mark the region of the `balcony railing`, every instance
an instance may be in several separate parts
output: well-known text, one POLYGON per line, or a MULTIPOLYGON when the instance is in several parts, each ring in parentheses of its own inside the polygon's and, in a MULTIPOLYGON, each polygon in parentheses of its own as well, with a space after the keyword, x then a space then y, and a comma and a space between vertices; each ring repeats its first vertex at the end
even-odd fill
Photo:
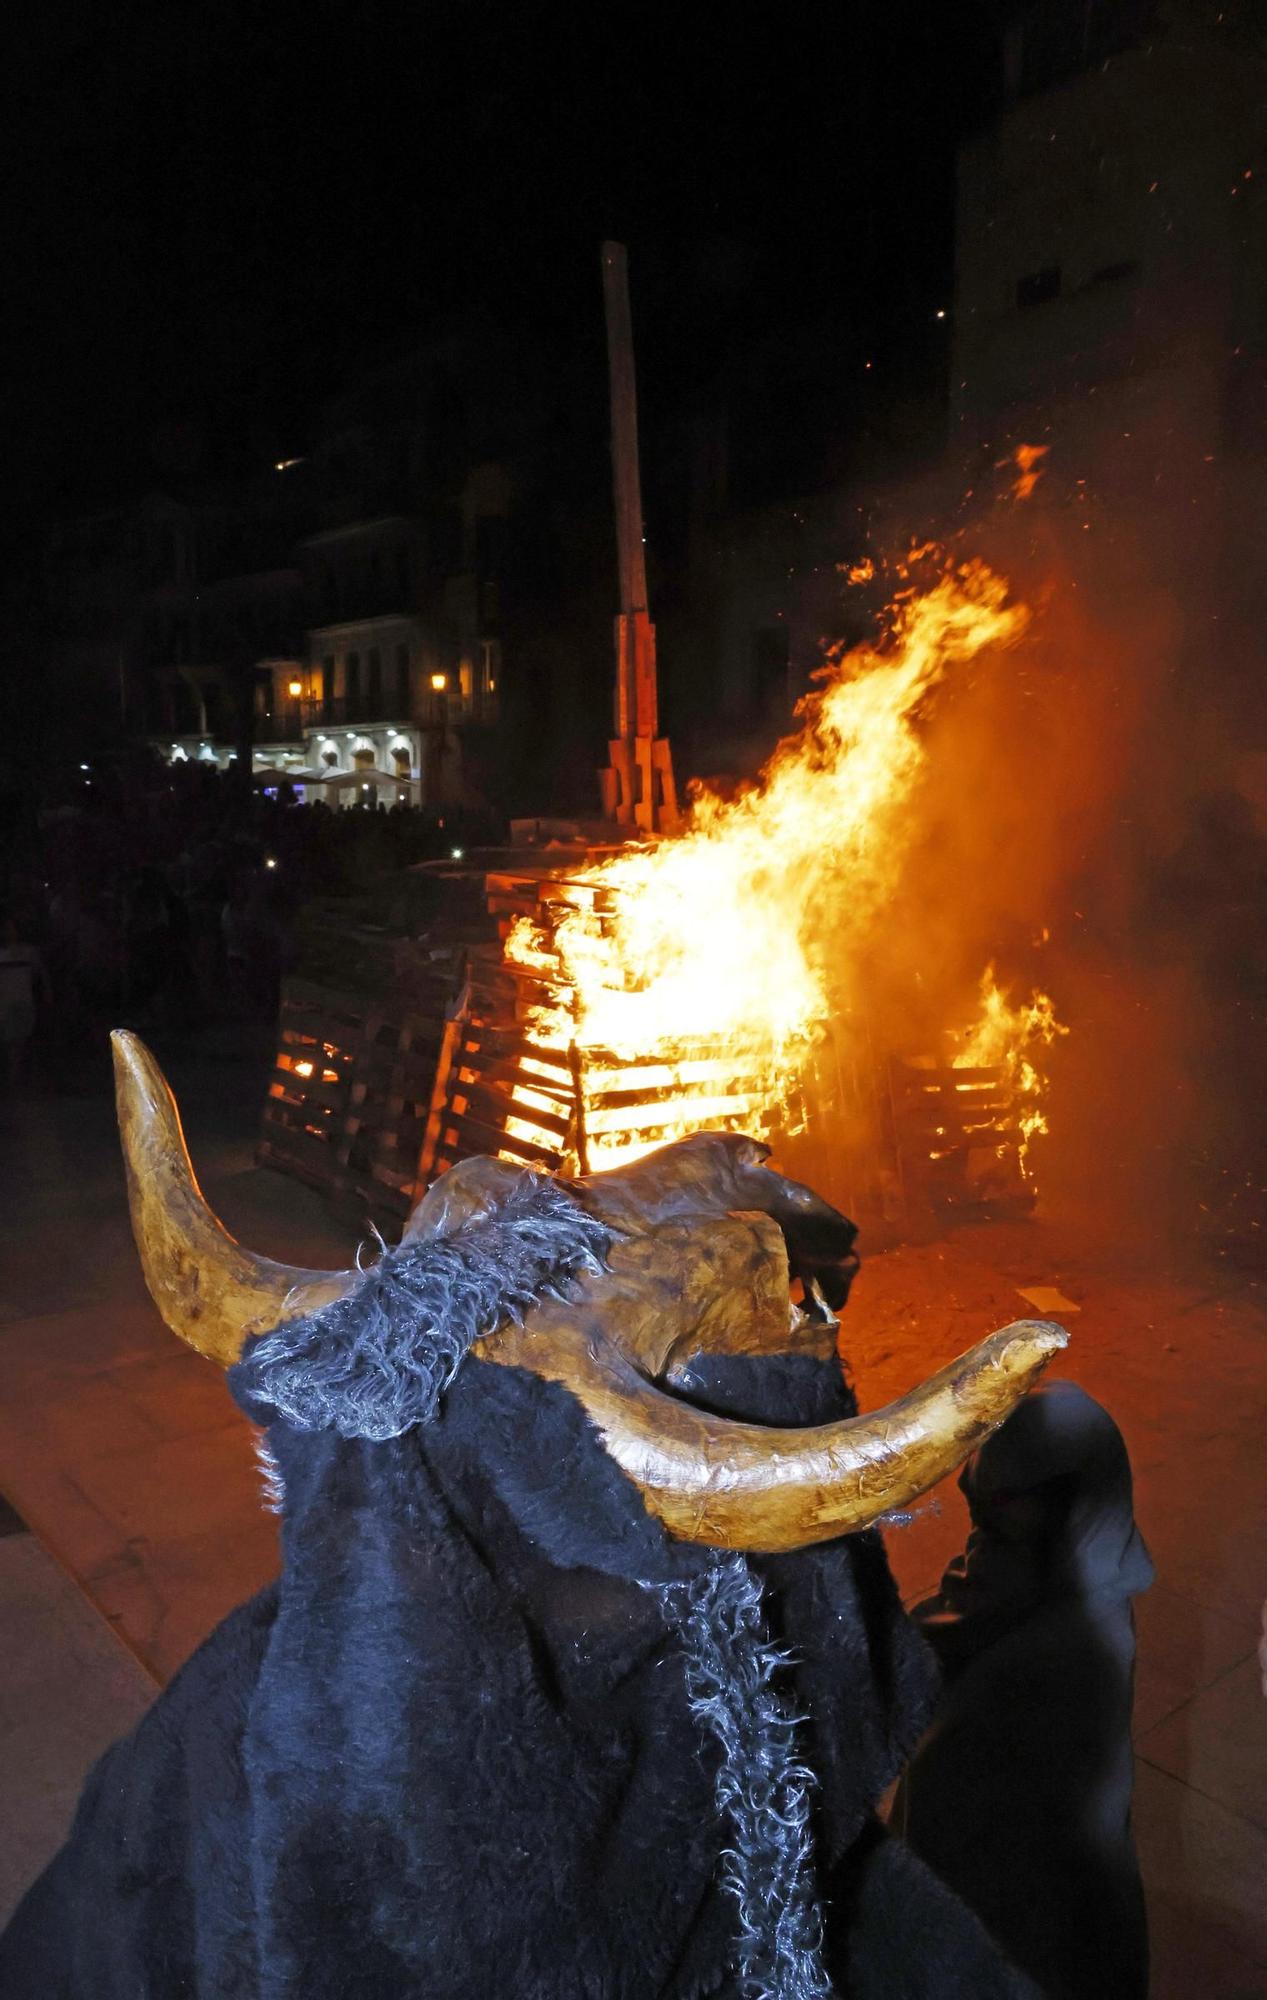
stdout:
POLYGON ((341 696, 310 700, 298 704, 305 728, 331 727, 389 721, 398 722, 408 720, 413 700, 402 701, 394 690, 373 696, 361 695, 341 696))
POLYGON ((371 698, 365 694, 314 699, 294 699, 279 712, 255 714, 255 737, 260 742, 299 742, 306 732, 378 724, 435 726, 445 724, 494 721, 497 714, 497 697, 490 692, 477 692, 468 700, 452 686, 440 692, 426 687, 403 702, 393 690, 371 698))

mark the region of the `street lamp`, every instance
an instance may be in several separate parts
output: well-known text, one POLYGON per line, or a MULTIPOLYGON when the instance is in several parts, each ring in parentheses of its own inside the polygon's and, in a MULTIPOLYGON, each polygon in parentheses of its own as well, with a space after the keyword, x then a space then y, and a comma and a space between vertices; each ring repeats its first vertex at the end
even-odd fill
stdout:
POLYGON ((291 697, 298 699, 302 695, 303 689, 302 682, 298 677, 290 680, 288 687, 288 691, 291 697))

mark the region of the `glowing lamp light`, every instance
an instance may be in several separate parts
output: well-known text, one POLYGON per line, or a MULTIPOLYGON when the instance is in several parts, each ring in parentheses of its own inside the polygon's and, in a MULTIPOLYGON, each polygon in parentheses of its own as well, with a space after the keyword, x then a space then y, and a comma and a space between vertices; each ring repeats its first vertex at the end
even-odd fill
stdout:
POLYGON ((464 849, 459 846, 451 849, 451 858, 458 860, 464 858, 464 849))
POLYGON ((447 685, 447 674, 443 672, 437 672, 430 675, 430 686, 434 692, 443 692, 447 685))
POLYGON ((292 679, 288 684, 288 691, 291 696, 297 698, 302 695, 303 689, 301 680, 297 679, 292 679))
POLYGON ((268 855, 265 860, 265 867, 269 870, 275 870, 278 865, 276 858, 268 855))

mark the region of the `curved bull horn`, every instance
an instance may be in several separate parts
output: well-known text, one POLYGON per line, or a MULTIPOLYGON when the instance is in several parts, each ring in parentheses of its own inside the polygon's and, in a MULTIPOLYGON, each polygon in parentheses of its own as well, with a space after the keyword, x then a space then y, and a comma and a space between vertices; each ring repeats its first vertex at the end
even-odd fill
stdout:
MULTIPOLYGON (((609 1452, 672 1534, 693 1543, 769 1552, 791 1550, 860 1530, 908 1503, 958 1466, 1016 1405, 1068 1336, 1051 1322, 1020 1321, 996 1333, 903 1398, 876 1413, 816 1428, 774 1428, 713 1416, 653 1385, 603 1332, 601 1296, 591 1307, 551 1303, 476 1345, 483 1358, 522 1367, 568 1388, 582 1403, 609 1452)), ((152 1055, 134 1035, 121 1030, 113 1036, 119 1114, 133 1224, 148 1286, 167 1324, 198 1350, 226 1365, 236 1359, 244 1336, 330 1303, 350 1288, 359 1274, 294 1269, 244 1251, 218 1222, 197 1187, 174 1100, 152 1055)))
POLYGON ((122 1029, 111 1034, 118 1112, 133 1229, 148 1288, 166 1324, 198 1351, 225 1366, 236 1360, 245 1337, 334 1300, 350 1287, 358 1274, 289 1267, 244 1250, 217 1219, 199 1189, 188 1154, 175 1100, 153 1055, 137 1036, 122 1029))
POLYGON ((565 1384, 581 1401, 609 1453, 639 1488, 647 1506, 677 1538, 696 1543, 767 1553, 790 1551, 864 1529, 908 1504, 958 1467, 1016 1406, 1069 1336, 1054 1322, 1018 1321, 993 1334, 897 1401, 876 1412, 818 1427, 774 1428, 714 1416, 653 1386, 613 1347, 557 1307, 546 1326, 507 1329, 496 1338, 496 1357, 565 1384))

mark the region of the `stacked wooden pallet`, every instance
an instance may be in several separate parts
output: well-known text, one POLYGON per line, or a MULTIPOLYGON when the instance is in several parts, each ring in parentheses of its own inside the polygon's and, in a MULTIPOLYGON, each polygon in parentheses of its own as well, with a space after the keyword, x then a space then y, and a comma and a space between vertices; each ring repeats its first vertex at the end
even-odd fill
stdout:
POLYGON ((353 1073, 339 1154, 346 1188, 371 1211, 404 1219, 427 1184, 420 1165, 434 1094, 437 1069, 448 1029, 448 1018, 459 997, 452 980, 439 975, 430 980, 428 992, 415 982, 406 1011, 384 1016, 374 1036, 366 1041, 353 1073))
POLYGON ((459 1159, 484 1151, 564 1170, 587 1171, 617 1164, 682 1131, 702 1127, 741 1129, 751 1125, 767 1094, 758 1064, 713 1041, 679 1046, 668 1059, 656 1054, 630 1060, 605 1049, 577 1048, 559 1015, 550 974, 505 960, 504 941, 516 919, 527 917, 546 940, 571 908, 601 908, 602 890, 573 870, 557 866, 494 871, 487 878, 488 908, 497 921, 502 941, 471 950, 467 1008, 452 1051, 452 1064, 438 1100, 433 1149, 425 1164, 429 1173, 439 1172, 459 1159))
MULTIPOLYGON (((302 935, 304 973, 283 982, 276 1057, 262 1116, 258 1157, 320 1189, 362 1220, 368 1217, 385 1228, 401 1221, 440 1166, 439 1143, 456 1037, 464 1019, 468 956, 493 969, 500 963, 499 921, 483 870, 430 863, 360 899, 335 899, 309 909, 302 935)), ((497 1123, 500 1109, 483 1095, 471 1112, 469 1141, 462 1153, 515 1149, 515 1134, 497 1123)), ((539 1146, 514 1155, 555 1162, 555 1149, 539 1146)), ((559 870, 529 869, 526 879, 544 880, 559 870)))
POLYGON ((428 1181, 460 1159, 488 1153, 550 1168, 575 1167, 580 1158, 574 1054, 565 1039, 558 1047, 533 1024, 550 991, 543 977, 504 958, 505 942, 515 921, 527 916, 548 935, 563 908, 593 892, 578 877, 578 863, 586 866, 598 850, 582 850, 557 857, 495 867, 484 878, 485 904, 493 935, 468 949, 465 1001, 437 1073, 431 1121, 421 1166, 428 1181))
POLYGON ((343 1183, 338 1149, 343 1139, 353 1075, 367 1042, 373 1042, 382 1018, 381 1008, 367 996, 342 992, 295 977, 283 982, 278 1029, 278 1049, 263 1111, 257 1157, 325 1191, 339 1192, 343 1183))
POLYGON ((471 954, 469 1004, 454 1028, 444 1073, 437 1076, 435 1112, 422 1170, 429 1179, 464 1158, 486 1153, 552 1168, 574 1164, 578 1157, 575 1085, 568 1051, 545 1048, 531 1037, 516 1010, 513 979, 504 982, 483 948, 471 954))
POLYGON ((419 1163, 432 1102, 437 1063, 454 997, 451 980, 438 977, 429 995, 412 992, 405 1006, 396 998, 370 999, 291 978, 283 984, 277 1056, 264 1107, 258 1153, 260 1160, 296 1175, 363 1217, 387 1224, 404 1218, 420 1192, 419 1163))
POLYGON ((1014 1085, 1003 1066, 969 1067, 924 1066, 896 1061, 890 1065, 896 1130, 908 1182, 936 1205, 1026 1197, 1027 1192, 1020 1167, 1020 1133, 1014 1085))
MULTIPOLYGON (((264 1114, 259 1156, 300 1176, 384 1228, 398 1224, 430 1181, 459 1160, 482 1153, 570 1172, 612 1167, 682 1130, 765 1128, 769 1089, 756 1062, 717 1042, 632 1058, 576 1046, 550 976, 549 940, 570 908, 601 908, 602 890, 584 875, 597 850, 506 856, 491 871, 454 871, 425 885, 429 923, 402 937, 394 920, 383 921, 373 993, 296 977, 284 986, 277 1059, 264 1114), (504 942, 517 918, 530 918, 546 947, 542 967, 507 961, 504 942)), ((1014 1093, 1005 1071, 889 1062, 853 1018, 846 1044, 827 1026, 807 1058, 799 1099, 781 1105, 779 1160, 856 1215, 894 1220, 930 1205, 1025 1199, 1014 1093)))

